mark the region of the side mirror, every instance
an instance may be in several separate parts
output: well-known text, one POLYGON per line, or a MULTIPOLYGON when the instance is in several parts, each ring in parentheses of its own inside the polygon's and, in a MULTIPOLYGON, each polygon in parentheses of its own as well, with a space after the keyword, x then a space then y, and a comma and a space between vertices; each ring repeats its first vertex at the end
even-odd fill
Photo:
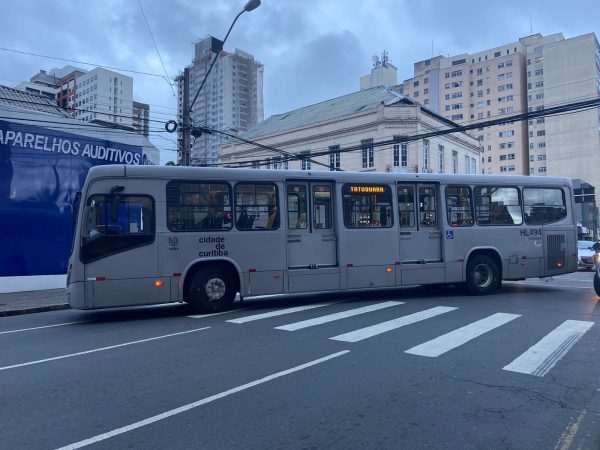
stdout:
POLYGON ((111 222, 116 222, 118 219, 118 214, 120 199, 120 195, 116 195, 111 197, 110 212, 110 216, 111 222))
POLYGON ((111 206, 110 207, 110 214, 111 222, 116 222, 118 218, 118 211, 120 200, 120 196, 117 194, 124 190, 124 186, 115 185, 111 188, 110 193, 111 206))

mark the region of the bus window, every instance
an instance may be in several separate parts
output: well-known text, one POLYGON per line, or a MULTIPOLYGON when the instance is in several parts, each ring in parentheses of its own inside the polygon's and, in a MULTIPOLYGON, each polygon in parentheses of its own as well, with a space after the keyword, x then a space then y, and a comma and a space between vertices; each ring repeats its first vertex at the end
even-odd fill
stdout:
POLYGON ((211 230, 226 231, 232 228, 231 189, 229 184, 221 182, 205 183, 186 181, 172 181, 167 184, 167 225, 170 231, 204 231, 211 230))
POLYGON ((478 225, 519 225, 523 222, 519 192, 516 187, 477 186, 474 190, 475 204, 478 225))
POLYGON ((525 215, 525 223, 529 225, 541 225, 559 221, 567 217, 567 213, 564 194, 562 190, 557 188, 523 188, 523 199, 525 215))
POLYGON ((288 222, 288 228, 303 229, 307 229, 307 206, 306 185, 289 185, 287 189, 287 200, 288 222))
POLYGON ((373 227, 386 228, 392 227, 393 223, 392 210, 392 197, 390 187, 385 185, 360 185, 344 184, 342 191, 343 192, 344 222, 346 228, 371 228, 373 227))
POLYGON ((418 187, 419 199, 419 222, 421 227, 426 228, 437 228, 437 213, 435 191, 435 187, 418 187))
POLYGON ((328 229, 332 228, 332 205, 331 186, 327 185, 313 185, 313 228, 316 229, 328 229))
POLYGON ((450 186, 446 188, 446 197, 447 219, 449 225, 453 227, 459 227, 472 226, 474 222, 473 217, 473 212, 470 188, 466 186, 450 186))
POLYGON ((145 196, 120 195, 116 197, 105 195, 95 195, 90 197, 85 207, 84 218, 82 225, 81 258, 82 262, 87 262, 129 249, 151 243, 154 239, 154 204, 151 197, 145 196), (116 221, 111 215, 114 201, 118 201, 116 221))
POLYGON ((415 204, 414 195, 414 188, 411 186, 398 186, 398 200, 399 222, 401 228, 406 227, 415 227, 415 212, 414 208, 415 204))
POLYGON ((274 184, 266 183, 257 184, 243 183, 239 183, 235 186, 236 212, 236 225, 239 230, 273 229, 279 228, 279 212, 277 196, 277 189, 274 184))

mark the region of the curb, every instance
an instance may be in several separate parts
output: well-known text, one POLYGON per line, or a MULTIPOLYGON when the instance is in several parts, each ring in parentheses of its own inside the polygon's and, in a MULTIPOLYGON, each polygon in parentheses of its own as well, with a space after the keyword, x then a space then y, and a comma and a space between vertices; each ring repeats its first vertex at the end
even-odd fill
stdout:
POLYGON ((0 317, 20 315, 34 313, 53 311, 63 310, 70 309, 69 303, 64 304, 57 304, 45 306, 20 309, 0 311, 0 317))

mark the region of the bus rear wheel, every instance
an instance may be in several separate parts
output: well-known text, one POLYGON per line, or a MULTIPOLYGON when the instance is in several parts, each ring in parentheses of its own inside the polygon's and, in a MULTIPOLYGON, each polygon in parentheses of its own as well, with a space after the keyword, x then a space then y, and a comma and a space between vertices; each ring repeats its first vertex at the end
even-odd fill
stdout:
POLYGON ((230 308, 234 301, 236 293, 236 286, 234 279, 229 271, 222 267, 212 267, 208 266, 200 269, 194 274, 190 284, 189 293, 189 302, 197 311, 205 313, 212 313, 224 311, 230 308))
POLYGON ((497 291, 501 285, 500 270, 498 265, 494 259, 486 255, 477 255, 470 260, 467 267, 466 282, 467 287, 472 294, 479 295, 488 295, 497 291))

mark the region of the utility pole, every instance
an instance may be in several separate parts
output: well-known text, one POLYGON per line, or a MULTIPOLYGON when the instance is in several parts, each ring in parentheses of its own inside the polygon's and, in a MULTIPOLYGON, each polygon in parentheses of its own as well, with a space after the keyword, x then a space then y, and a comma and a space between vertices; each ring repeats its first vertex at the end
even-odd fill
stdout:
POLYGON ((180 76, 182 84, 182 109, 183 111, 181 119, 182 128, 180 132, 179 146, 180 160, 180 165, 185 166, 191 166, 191 126, 192 126, 190 114, 191 111, 189 107, 189 89, 190 81, 189 68, 185 67, 183 74, 180 76))

